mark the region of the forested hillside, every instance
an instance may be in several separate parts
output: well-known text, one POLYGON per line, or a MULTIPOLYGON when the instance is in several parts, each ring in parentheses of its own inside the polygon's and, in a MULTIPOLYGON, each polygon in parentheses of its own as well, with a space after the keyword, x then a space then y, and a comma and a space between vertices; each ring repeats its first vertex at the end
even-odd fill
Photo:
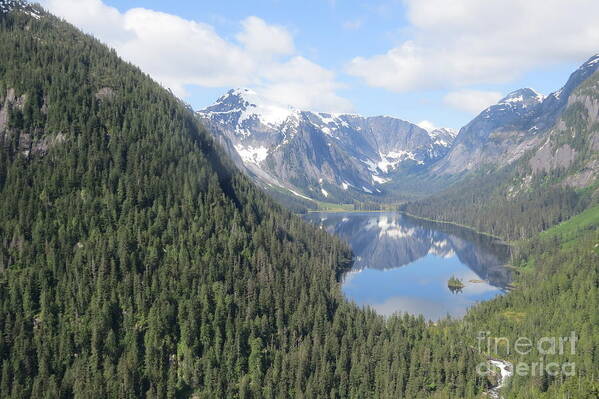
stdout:
MULTIPOLYGON (((553 362, 558 364, 573 363, 576 376, 565 377, 563 373, 553 375, 529 372, 525 375, 515 374, 505 394, 506 398, 571 398, 590 399, 599 397, 599 300, 599 205, 533 238, 520 248, 519 256, 514 261, 520 276, 515 290, 509 294, 473 308, 464 319, 464 323, 472 328, 471 335, 488 330, 490 337, 505 337, 511 346, 499 345, 496 353, 492 344, 488 355, 510 360, 515 366, 520 362, 530 365, 543 361, 547 364, 553 362), (513 345, 521 336, 537 343, 544 337, 550 338, 570 337, 573 333, 577 336, 573 352, 569 342, 562 353, 543 355, 536 349, 520 356, 513 345)), ((486 344, 482 344, 483 350, 489 349, 486 344)))
POLYGON ((558 170, 526 177, 526 174, 519 169, 519 165, 511 165, 498 171, 488 169, 480 170, 442 192, 423 200, 405 204, 400 208, 411 214, 423 217, 457 223, 470 226, 481 232, 491 233, 509 241, 529 238, 557 223, 564 221, 582 211, 593 202, 597 200, 590 189, 580 190, 557 183, 557 178, 562 171, 558 170), (524 188, 516 194, 511 194, 514 184, 520 185, 524 179, 524 188))
POLYGON ((341 299, 337 278, 350 262, 348 247, 276 206, 228 163, 188 109, 167 91, 98 42, 48 14, 29 14, 17 8, 0 16, 0 320, 0 398, 95 398, 110 397, 371 398, 475 397, 488 382, 474 372, 480 357, 466 344, 462 325, 445 321, 432 326, 417 318, 397 316, 386 320, 372 312, 363 311, 341 299))
MULTIPOLYGON (((409 211, 464 223, 512 239, 535 236, 535 232, 550 229, 538 237, 520 242, 514 261, 520 275, 514 292, 474 308, 463 321, 442 321, 432 324, 411 316, 382 317, 346 302, 339 290, 338 277, 350 265, 348 246, 278 207, 231 165, 185 104, 101 44, 41 10, 17 8, 0 16, 0 363, 0 398, 82 398, 123 397, 178 398, 290 398, 480 398, 489 381, 476 373, 476 365, 486 358, 476 350, 477 331, 486 330, 497 336, 566 336, 574 329, 579 335, 578 351, 566 359, 577 363, 576 377, 515 377, 505 396, 511 398, 596 398, 599 391, 598 249, 596 191, 593 181, 573 185, 594 165, 596 128, 579 105, 563 117, 564 125, 551 136, 551 149, 568 144, 578 155, 571 164, 554 168, 540 162, 536 151, 511 168, 484 173, 438 198, 409 205, 409 211), (548 229, 586 208, 591 208, 574 219, 548 229)), ((488 354, 513 361, 524 360, 502 352, 488 354)), ((595 90, 589 82, 579 90, 595 90)))
POLYGON ((599 132, 598 117, 599 73, 595 73, 574 91, 567 107, 556 125, 538 145, 513 164, 497 169, 487 167, 479 170, 443 192, 425 200, 406 204, 403 210, 417 215, 465 224, 480 230, 498 235, 508 240, 515 240, 529 237, 569 218, 599 202, 599 132))
POLYGON ((515 290, 506 295, 474 307, 463 320, 471 330, 470 335, 488 331, 490 338, 504 337, 512 344, 511 351, 500 345, 498 352, 488 351, 490 356, 528 364, 543 362, 575 363, 576 376, 537 374, 515 375, 504 394, 510 398, 596 398, 599 394, 599 265, 599 136, 598 114, 599 73, 595 72, 574 90, 556 124, 538 144, 515 163, 499 169, 483 168, 439 194, 424 200, 406 204, 403 209, 411 214, 470 226, 477 230, 497 235, 513 244, 513 269, 518 274, 515 290), (537 350, 525 355, 515 354, 513 344, 520 336, 536 342, 543 337, 567 337, 573 332, 578 339, 575 352, 554 356, 542 356, 537 350))

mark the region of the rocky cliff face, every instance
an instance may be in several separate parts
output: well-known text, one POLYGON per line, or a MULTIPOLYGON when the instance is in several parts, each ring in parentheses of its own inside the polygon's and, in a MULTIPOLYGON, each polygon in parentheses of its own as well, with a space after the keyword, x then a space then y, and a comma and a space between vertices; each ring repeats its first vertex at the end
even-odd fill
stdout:
MULTIPOLYGON (((543 138, 540 146, 534 150, 528 162, 532 173, 549 173, 558 169, 562 171, 560 178, 562 184, 575 188, 582 188, 592 185, 599 177, 599 73, 594 73, 579 86, 570 91, 564 110, 556 123, 543 138)), ((596 57, 593 65, 599 66, 599 57, 596 57)), ((599 198, 599 189, 597 193, 599 198)))
MULTIPOLYGON (((30 129, 23 129, 20 122, 23 118, 23 112, 26 104, 29 100, 25 94, 17 95, 14 88, 8 88, 5 93, 0 92, 0 145, 10 141, 18 144, 17 149, 19 153, 26 157, 39 156, 45 155, 50 149, 64 142, 66 136, 61 133, 54 133, 42 132, 42 128, 30 129)), ((40 109, 43 114, 47 114, 47 106, 44 99, 40 109)))
POLYGON ((554 127, 571 100, 572 93, 584 82, 593 75, 599 66, 599 54, 591 58, 572 74, 565 85, 559 90, 545 97, 531 89, 521 89, 511 93, 496 104, 486 109, 468 124, 461 129, 451 150, 446 157, 435 164, 431 170, 433 174, 458 174, 476 169, 486 164, 503 166, 520 158, 527 152, 542 144, 548 131, 554 127))
POLYGON ((336 201, 351 199, 353 194, 368 195, 379 195, 385 192, 385 184, 396 178, 398 171, 416 169, 426 167, 446 155, 454 142, 455 132, 448 129, 440 129, 429 132, 411 123, 396 118, 381 116, 373 117, 345 114, 331 114, 303 111, 270 103, 250 89, 232 90, 217 100, 215 104, 198 112, 198 116, 242 167, 262 184, 275 185, 289 190, 296 195, 323 200, 336 201))

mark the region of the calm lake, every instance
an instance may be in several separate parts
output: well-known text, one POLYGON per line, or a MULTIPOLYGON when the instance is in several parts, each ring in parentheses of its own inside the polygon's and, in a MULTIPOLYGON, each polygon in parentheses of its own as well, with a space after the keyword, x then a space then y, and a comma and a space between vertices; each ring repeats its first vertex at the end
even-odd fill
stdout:
POLYGON ((399 311, 423 316, 427 319, 437 320, 448 315, 454 318, 462 317, 468 308, 477 302, 488 300, 505 292, 511 280, 510 271, 505 265, 509 257, 509 247, 489 237, 455 226, 424 221, 396 213, 310 213, 305 218, 330 232, 346 240, 352 247, 355 256, 353 268, 343 276, 342 290, 349 299, 362 306, 369 306, 380 314, 389 315, 399 311), (447 282, 452 275, 460 279, 466 286, 461 290, 449 290, 447 282))

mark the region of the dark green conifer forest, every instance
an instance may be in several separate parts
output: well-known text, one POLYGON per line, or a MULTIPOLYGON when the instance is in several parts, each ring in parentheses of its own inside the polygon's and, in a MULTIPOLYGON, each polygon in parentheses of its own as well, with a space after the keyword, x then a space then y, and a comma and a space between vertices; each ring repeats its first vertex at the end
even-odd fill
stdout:
POLYGON ((463 348, 460 336, 450 335, 443 324, 432 329, 421 319, 405 316, 388 320, 341 300, 337 279, 351 258, 347 246, 278 207, 229 164, 186 106, 134 67, 121 61, 111 50, 48 14, 37 20, 17 10, 0 18, 0 102, 8 108, 8 122, 0 140, 0 396, 16 398, 43 397, 223 397, 264 398, 301 397, 423 397, 436 390, 453 397, 474 396, 485 384, 470 366, 478 355, 463 348))
MULTIPOLYGON (((18 9, 0 16, 0 398, 479 398, 492 382, 476 373, 476 367, 487 355, 476 350, 476 332, 483 328, 504 335, 580 332, 580 350, 573 358, 580 366, 578 376, 566 379, 514 379, 508 398, 546 397, 597 398, 599 370, 598 269, 599 261, 597 224, 565 228, 530 241, 522 241, 515 264, 522 271, 517 291, 477 307, 462 321, 444 320, 433 324, 407 314, 386 318, 347 302, 340 291, 338 278, 352 263, 348 246, 280 207, 231 165, 185 104, 99 42, 43 11, 39 20, 18 9)), ((568 193, 556 193, 555 203, 569 202, 568 193)), ((575 205, 562 218, 579 212, 575 205)), ((553 217, 546 226, 561 221, 553 217)))

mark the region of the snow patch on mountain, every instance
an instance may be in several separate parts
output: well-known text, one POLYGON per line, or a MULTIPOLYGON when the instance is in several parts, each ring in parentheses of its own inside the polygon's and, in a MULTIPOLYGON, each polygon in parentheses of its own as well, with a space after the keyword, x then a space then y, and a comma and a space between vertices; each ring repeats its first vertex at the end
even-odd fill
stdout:
POLYGON ((512 92, 498 102, 499 105, 504 104, 516 106, 526 107, 538 105, 544 101, 545 97, 544 95, 531 88, 524 88, 512 92))
POLYGON ((307 199, 308 200, 312 200, 312 199, 295 191, 291 189, 288 189, 291 193, 301 198, 307 199))
POLYGON ((378 176, 374 174, 372 176, 372 180, 374 183, 383 184, 384 184, 388 182, 392 180, 388 178, 385 178, 378 176))
POLYGON ((459 131, 453 129, 447 128, 438 128, 428 132, 431 138, 432 138, 435 144, 444 147, 450 147, 455 139, 459 131))
POLYGON ((262 146, 256 147, 249 146, 245 147, 239 144, 234 146, 237 152, 244 162, 254 163, 252 164, 260 165, 261 162, 265 160, 269 153, 268 148, 262 146))
POLYGON ((247 89, 235 91, 231 94, 239 96, 245 100, 244 108, 238 122, 239 124, 243 124, 243 122, 254 117, 258 117, 259 121, 267 125, 276 126, 281 124, 297 111, 289 106, 284 106, 270 102, 253 90, 247 89))
MULTIPOLYGON (((409 160, 416 160, 415 154, 411 152, 407 151, 391 151, 387 153, 379 153, 381 160, 377 164, 377 168, 383 172, 388 173, 392 170, 396 168, 400 163, 409 160)), ((420 163, 423 161, 416 161, 420 163)))
POLYGON ((338 140, 339 138, 336 134, 340 129, 345 128, 350 128, 350 125, 342 118, 349 115, 347 114, 340 114, 318 113, 313 113, 309 111, 303 111, 303 115, 316 127, 320 130, 326 135, 338 140))

